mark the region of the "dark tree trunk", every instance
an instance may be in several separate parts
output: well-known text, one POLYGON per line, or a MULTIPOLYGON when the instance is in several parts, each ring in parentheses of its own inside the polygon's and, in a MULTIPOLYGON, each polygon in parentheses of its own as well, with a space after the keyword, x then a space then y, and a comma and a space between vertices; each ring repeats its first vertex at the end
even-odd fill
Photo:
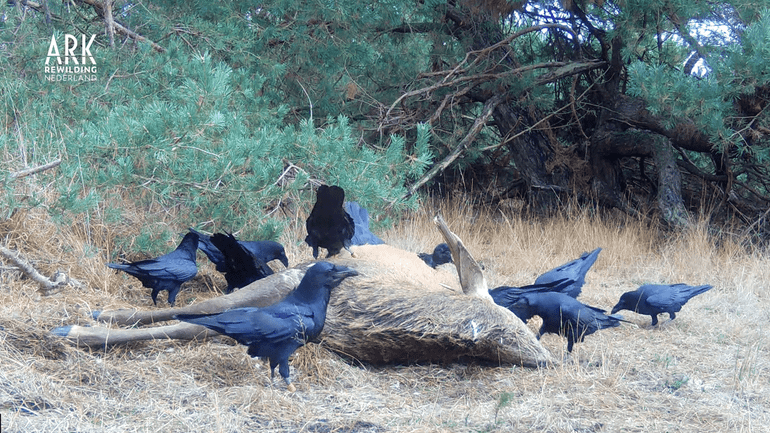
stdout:
MULTIPOLYGON (((676 157, 669 137, 674 132, 665 130, 660 120, 650 114, 642 100, 626 97, 618 93, 609 99, 616 102, 608 109, 604 110, 600 118, 598 127, 591 138, 590 161, 593 176, 592 181, 592 189, 599 202, 628 212, 632 211, 624 199, 625 181, 620 164, 621 157, 652 157, 658 174, 656 185, 656 198, 662 219, 673 226, 685 226, 689 217, 682 198, 682 181, 676 157), (643 131, 628 128, 638 125, 643 131)), ((692 145, 692 133, 690 137, 677 137, 675 138, 692 145)))
MULTIPOLYGON (((535 129, 511 141, 508 145, 508 151, 520 175, 527 185, 529 204, 538 210, 555 209, 559 202, 559 193, 566 190, 568 185, 568 173, 564 170, 548 170, 549 160, 556 154, 547 136, 535 129)), ((515 135, 534 124, 540 119, 532 119, 528 113, 521 113, 509 104, 500 104, 494 112, 495 125, 503 137, 515 135)))
POLYGON ((625 142, 624 134, 604 130, 600 130, 593 134, 590 141, 589 163, 592 175, 590 188, 592 194, 600 204, 625 211, 628 207, 623 196, 626 185, 619 162, 621 156, 615 152, 616 144, 625 142))
POLYGON ((656 135, 650 137, 654 155, 655 164, 658 170, 658 188, 657 201, 663 220, 672 226, 683 227, 688 224, 689 216, 684 204, 682 197, 681 184, 681 176, 670 141, 664 137, 656 135))
MULTIPOLYGON (((536 114, 513 103, 504 102, 495 106, 493 113, 493 122, 501 137, 510 137, 525 132, 505 146, 507 150, 505 161, 512 160, 516 169, 518 178, 512 175, 510 167, 506 164, 495 168, 505 170, 501 177, 496 173, 493 177, 506 179, 509 186, 522 180, 526 185, 526 193, 530 206, 537 210, 555 209, 559 202, 560 193, 569 189, 569 174, 564 170, 549 170, 549 161, 556 153, 549 138, 541 131, 532 127, 545 116, 540 113, 536 114)), ((456 31, 465 35, 472 41, 470 45, 473 50, 483 50, 506 38, 499 23, 500 10, 491 11, 484 8, 467 8, 463 2, 450 1, 447 11, 447 20, 454 23, 456 31)), ((502 72, 519 67, 515 54, 508 48, 503 46, 490 53, 490 64, 496 65, 487 72, 502 72)), ((491 82, 491 86, 481 86, 468 95, 477 102, 485 103, 506 90, 504 84, 491 82)))

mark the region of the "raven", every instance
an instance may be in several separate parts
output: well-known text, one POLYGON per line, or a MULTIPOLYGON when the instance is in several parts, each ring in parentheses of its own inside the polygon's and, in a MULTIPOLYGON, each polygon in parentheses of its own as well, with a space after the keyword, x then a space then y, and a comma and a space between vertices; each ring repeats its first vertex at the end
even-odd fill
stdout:
POLYGON ((423 260, 427 264, 433 268, 446 263, 453 263, 450 247, 445 243, 441 243, 436 246, 432 254, 424 253, 418 253, 419 258, 423 260))
POLYGON ((223 255, 225 271, 224 272, 227 283, 226 293, 230 293, 236 288, 244 287, 252 282, 273 274, 272 269, 262 260, 256 256, 231 234, 216 233, 210 237, 210 241, 213 245, 223 255))
POLYGON ((585 276, 587 272, 595 262, 602 248, 598 248, 589 253, 584 252, 579 258, 557 267, 539 276, 535 281, 536 284, 540 284, 552 282, 563 279, 568 279, 573 280, 572 287, 561 291, 574 298, 578 297, 585 282, 585 276))
POLYGON ((651 327, 658 324, 658 314, 667 312, 671 321, 675 318, 675 313, 680 311, 682 307, 693 297, 711 289, 712 285, 691 286, 684 284, 675 284, 673 285, 642 285, 637 290, 624 293, 617 304, 612 309, 613 314, 624 309, 633 311, 639 314, 648 315, 652 316, 651 327))
POLYGON ((535 315, 541 316, 542 325, 538 332, 538 338, 545 333, 553 333, 561 335, 567 338, 568 346, 568 352, 572 351, 574 343, 582 342, 585 336, 593 333, 601 329, 619 326, 620 318, 606 315, 604 310, 586 305, 563 293, 554 292, 536 293, 523 294, 513 307, 522 312, 525 321, 535 315))
MULTIPOLYGON (((239 244, 248 250, 256 257, 266 263, 277 259, 287 268, 289 264, 283 245, 277 242, 268 240, 262 240, 260 241, 238 241, 239 244)), ((197 234, 200 240, 198 247, 209 259, 216 266, 216 270, 223 273, 227 271, 225 263, 225 259, 221 251, 210 241, 210 237, 191 228, 188 230, 197 234)), ((273 274, 271 269, 270 274, 273 274)))
POLYGON ((318 247, 327 249, 327 258, 339 253, 343 247, 349 251, 351 240, 355 232, 355 224, 353 218, 343 209, 344 195, 344 190, 338 186, 321 185, 318 189, 316 202, 306 222, 307 236, 304 241, 313 249, 313 257, 318 258, 318 247))
POLYGON ((238 308, 215 314, 178 314, 173 317, 179 320, 200 325, 231 337, 241 344, 248 346, 247 353, 253 357, 268 357, 272 380, 275 367, 279 366, 279 373, 287 384, 288 389, 293 392, 295 388, 290 382, 288 358, 294 351, 319 335, 323 329, 331 290, 347 277, 357 275, 358 272, 350 268, 325 262, 317 262, 309 268, 297 288, 276 304, 261 308, 248 307, 238 308))
POLYGON ((161 290, 169 291, 168 301, 171 306, 175 306, 175 299, 183 283, 193 278, 197 274, 196 257, 196 251, 199 239, 197 234, 191 232, 186 234, 179 245, 174 251, 156 258, 124 264, 112 263, 106 263, 109 268, 121 270, 139 279, 145 287, 153 289, 151 295, 153 301, 157 306, 157 296, 161 290))
POLYGON ((369 228, 369 218, 368 211, 364 208, 360 206, 357 202, 353 201, 354 202, 345 202, 345 211, 352 217, 355 226, 354 230, 354 234, 351 240, 351 245, 364 245, 368 244, 373 245, 377 245, 384 244, 385 242, 372 233, 369 228))
POLYGON ((529 309, 521 305, 515 307, 516 303, 526 294, 533 293, 558 292, 568 294, 575 282, 568 279, 563 279, 552 282, 529 285, 520 287, 510 286, 502 286, 489 290, 490 295, 496 304, 508 309, 525 322, 532 316, 528 314, 529 309))

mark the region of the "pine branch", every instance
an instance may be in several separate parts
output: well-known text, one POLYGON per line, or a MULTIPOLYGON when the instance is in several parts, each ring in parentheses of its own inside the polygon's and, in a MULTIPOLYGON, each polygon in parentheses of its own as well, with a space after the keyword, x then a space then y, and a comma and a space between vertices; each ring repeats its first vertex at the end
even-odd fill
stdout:
MULTIPOLYGON (((112 27, 117 31, 136 41, 145 42, 149 43, 153 48, 155 50, 162 53, 166 51, 163 47, 148 39, 125 27, 117 21, 111 20, 112 27)), ((95 0, 82 0, 82 2, 91 6, 92 6, 97 15, 106 20, 105 25, 108 30, 110 24, 105 17, 104 7, 103 3, 95 0)), ((46 13, 46 18, 50 17, 59 21, 61 21, 61 17, 52 14, 41 4, 31 1, 27 1, 23 3, 29 7, 38 11, 46 13)))
MULTIPOLYGON (((163 47, 148 39, 125 27, 117 21, 112 20, 112 23, 114 30, 125 35, 134 40, 148 43, 158 52, 162 53, 166 51, 163 47)), ((83 2, 92 6, 97 14, 98 15, 103 18, 105 17, 103 3, 95 0, 82 0, 83 2)))
POLYGON ((468 147, 485 125, 498 105, 503 102, 505 98, 504 94, 498 94, 486 101, 482 114, 475 121, 468 133, 448 155, 443 160, 428 171, 423 177, 413 184, 405 194, 396 201, 405 200, 411 196, 421 187, 436 175, 445 169, 463 153, 468 147))
MULTIPOLYGON (((441 88, 447 87, 451 87, 470 82, 472 86, 474 82, 489 81, 502 78, 511 75, 519 74, 539 69, 555 68, 554 70, 540 77, 536 80, 535 85, 543 85, 571 75, 575 75, 581 73, 606 66, 608 62, 600 61, 587 61, 583 62, 551 62, 528 65, 518 68, 509 70, 499 73, 485 73, 468 76, 463 76, 451 81, 442 81, 423 88, 404 93, 391 104, 383 119, 389 118, 390 114, 397 104, 407 98, 432 92, 441 88)), ((454 70, 446 76, 454 75, 454 70)))

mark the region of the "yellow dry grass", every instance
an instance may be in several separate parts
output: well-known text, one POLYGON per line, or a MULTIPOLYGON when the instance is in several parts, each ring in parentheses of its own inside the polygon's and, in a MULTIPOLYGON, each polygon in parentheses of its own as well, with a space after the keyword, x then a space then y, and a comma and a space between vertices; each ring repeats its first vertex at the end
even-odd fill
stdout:
MULTIPOLYGON (((483 266, 490 286, 528 284, 539 274, 599 246, 604 249, 588 276, 580 300, 595 306, 611 308, 623 292, 648 282, 714 284, 714 289, 690 301, 674 321, 650 331, 649 318, 624 311, 630 323, 589 336, 562 365, 544 369, 466 364, 373 367, 349 362, 313 343, 297 352, 291 364, 298 392, 289 394, 281 382, 272 387, 266 367, 224 338, 198 343, 159 341, 91 351, 71 348, 46 332, 56 326, 92 323, 88 313, 95 309, 135 307, 153 308, 147 289, 104 265, 116 228, 78 222, 59 228, 40 212, 30 212, 0 223, 3 244, 23 252, 45 275, 61 268, 84 285, 41 297, 33 284, 3 263, 0 272, 0 412, 3 432, 59 431, 142 432, 234 431, 379 432, 473 432, 485 431, 560 432, 765 431, 770 423, 770 360, 767 335, 770 261, 762 251, 747 251, 732 241, 716 240, 703 224, 675 237, 649 229, 643 222, 602 220, 578 209, 565 218, 530 222, 510 213, 480 211, 463 199, 451 203, 428 203, 395 228, 379 235, 393 246, 416 252, 429 251, 442 239, 431 221, 434 208, 441 208, 447 222, 483 266)), ((224 282, 201 255, 199 277, 181 292, 177 301, 184 304, 215 296, 224 282)), ((310 250, 302 244, 304 224, 298 219, 281 239, 292 264, 310 259, 310 250)), ((565 357, 565 340, 548 334, 542 342, 557 358, 565 357)))

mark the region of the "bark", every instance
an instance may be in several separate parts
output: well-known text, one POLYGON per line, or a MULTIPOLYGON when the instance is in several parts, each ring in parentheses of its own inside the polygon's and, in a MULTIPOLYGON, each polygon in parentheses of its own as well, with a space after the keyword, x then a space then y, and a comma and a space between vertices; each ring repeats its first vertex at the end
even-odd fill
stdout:
POLYGON ((629 212, 630 208, 624 196, 626 183, 620 165, 621 158, 630 157, 652 157, 658 172, 656 199, 664 221, 675 226, 685 226, 689 217, 682 199, 682 183, 677 161, 672 144, 684 149, 710 152, 711 148, 706 137, 700 132, 683 124, 671 129, 665 128, 662 119, 652 115, 647 109, 645 101, 618 93, 609 100, 616 101, 607 109, 603 110, 597 129, 591 137, 590 162, 592 173, 592 189, 600 203, 629 212))
POLYGON ((658 187, 657 202, 663 218, 669 224, 676 227, 683 227, 688 225, 689 216, 683 201, 681 191, 681 177, 673 150, 669 140, 663 137, 657 136, 651 136, 651 142, 654 153, 654 158, 655 164, 658 170, 658 187))
POLYGON ((589 162, 592 176, 591 185, 591 191, 594 197, 603 205, 625 211, 628 207, 623 196, 626 184, 619 163, 620 155, 616 152, 618 145, 627 143, 627 136, 609 131, 599 131, 592 135, 590 142, 589 162))
MULTIPOLYGON (((556 172, 547 168, 548 161, 554 155, 554 151, 548 138, 541 131, 533 130, 512 140, 508 146, 508 152, 520 174, 527 182, 530 204, 539 209, 552 209, 557 206, 558 200, 554 191, 561 190, 568 185, 567 174, 563 172, 556 172)), ((500 104, 494 112, 495 123, 502 136, 507 136, 515 135, 538 120, 532 119, 529 113, 521 113, 510 104, 500 104)))

